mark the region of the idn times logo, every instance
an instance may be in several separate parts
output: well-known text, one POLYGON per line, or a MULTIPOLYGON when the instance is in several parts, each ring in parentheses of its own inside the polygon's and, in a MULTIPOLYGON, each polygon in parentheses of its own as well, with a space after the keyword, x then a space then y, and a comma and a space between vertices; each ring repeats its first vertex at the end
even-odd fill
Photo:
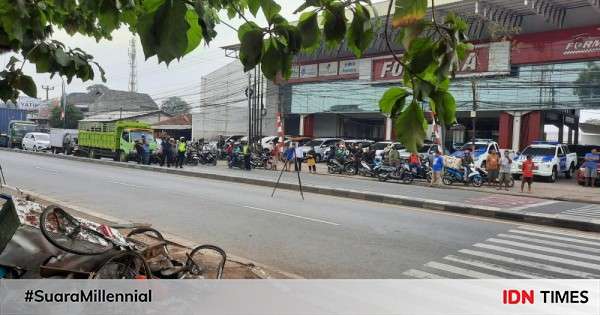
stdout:
POLYGON ((541 290, 537 291, 533 290, 504 289, 502 293, 502 304, 534 304, 538 303, 547 304, 586 304, 589 300, 588 296, 590 291, 584 290, 541 290))

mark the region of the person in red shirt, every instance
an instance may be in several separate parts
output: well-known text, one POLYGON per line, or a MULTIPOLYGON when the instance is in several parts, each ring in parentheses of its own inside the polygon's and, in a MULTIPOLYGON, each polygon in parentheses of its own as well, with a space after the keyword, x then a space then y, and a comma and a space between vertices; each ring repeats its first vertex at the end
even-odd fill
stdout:
POLYGON ((531 193, 531 189, 534 173, 533 175, 533 170, 536 169, 535 163, 532 160, 532 156, 528 155, 526 159, 523 163, 521 167, 522 171, 521 190, 521 192, 523 192, 525 183, 529 184, 528 185, 528 193, 531 193))

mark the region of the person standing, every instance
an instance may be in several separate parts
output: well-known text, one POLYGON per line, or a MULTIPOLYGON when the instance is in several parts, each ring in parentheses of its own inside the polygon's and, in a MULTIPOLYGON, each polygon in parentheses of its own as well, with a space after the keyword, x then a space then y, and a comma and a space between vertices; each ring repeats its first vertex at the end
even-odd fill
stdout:
POLYGON ((417 172, 421 166, 421 161, 418 153, 414 152, 413 151, 410 155, 409 160, 409 165, 412 172, 417 172))
POLYGON ((242 152, 244 164, 244 169, 249 171, 250 169, 251 171, 251 158, 250 147, 247 141, 243 141, 242 144, 242 152))
POLYGON ((149 165, 150 163, 150 146, 147 140, 145 135, 142 135, 142 140, 143 158, 143 164, 145 165, 149 165))
POLYGON ((598 164, 600 161, 600 157, 597 150, 593 149, 590 153, 585 154, 584 160, 585 160, 583 165, 585 169, 584 178, 585 176, 585 181, 584 186, 594 187, 597 175, 598 164))
POLYGON ((308 167, 309 173, 313 173, 316 174, 316 153, 313 148, 307 153, 306 162, 308 167))
POLYGON ((171 144, 168 138, 164 137, 161 142, 161 148, 163 159, 161 165, 162 167, 166 162, 167 167, 171 167, 172 155, 172 151, 171 144))
POLYGON ((177 145, 177 163, 176 167, 183 168, 183 165, 185 160, 185 156, 187 149, 187 145, 184 137, 181 137, 178 142, 177 145))
POLYGON ((512 176, 511 172, 512 164, 512 160, 510 157, 510 153, 507 149, 504 153, 503 157, 500 159, 499 164, 499 177, 498 190, 501 190, 503 185, 505 185, 505 190, 509 192, 509 184, 512 176))
POLYGON ((430 184, 430 187, 435 186, 433 185, 441 186, 440 182, 444 165, 444 161, 443 157, 440 153, 440 152, 436 150, 436 151, 433 152, 432 173, 432 180, 430 184))
POLYGON ((495 185, 499 174, 499 157, 494 149, 491 149, 486 159, 486 169, 488 173, 488 185, 491 187, 495 185))
POLYGON ((388 161, 389 165, 396 167, 399 167, 400 165, 400 156, 398 150, 397 150, 391 145, 390 144, 390 149, 388 155, 388 161))
POLYGON ((301 170, 302 163, 304 159, 304 153, 299 143, 296 143, 295 148, 295 153, 294 151, 295 157, 295 171, 296 171, 300 172, 301 170))
POLYGON ((526 182, 528 185, 528 193, 532 193, 531 188, 533 181, 533 176, 534 176, 533 172, 536 167, 531 155, 527 155, 526 159, 527 160, 523 162, 521 169, 522 169, 521 192, 524 192, 524 186, 526 182))

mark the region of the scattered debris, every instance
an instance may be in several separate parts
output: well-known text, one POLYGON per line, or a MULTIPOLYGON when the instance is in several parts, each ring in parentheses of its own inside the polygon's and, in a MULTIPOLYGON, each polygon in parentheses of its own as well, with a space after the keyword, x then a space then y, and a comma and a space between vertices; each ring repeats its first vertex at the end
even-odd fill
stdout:
MULTIPOLYGON (((4 201, 0 215, 0 278, 24 278, 29 279, 44 278, 79 279, 223 279, 227 258, 226 253, 219 247, 212 245, 201 245, 191 249, 176 245, 166 240, 160 232, 148 226, 114 225, 101 224, 89 219, 73 216, 61 208, 53 205, 45 207, 29 198, 18 199, 2 194, 0 201, 4 201)), ((238 273, 244 278, 258 278, 252 271, 238 273)), ((229 261, 236 266, 229 269, 253 267, 229 261)))

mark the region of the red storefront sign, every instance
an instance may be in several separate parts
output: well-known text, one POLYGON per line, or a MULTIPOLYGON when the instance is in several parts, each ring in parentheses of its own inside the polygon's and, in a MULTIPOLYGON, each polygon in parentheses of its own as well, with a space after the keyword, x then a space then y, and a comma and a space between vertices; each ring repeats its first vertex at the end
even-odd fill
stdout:
POLYGON ((545 63, 586 59, 595 59, 600 58, 600 26, 577 28, 564 30, 521 35, 513 37, 511 48, 511 64, 515 65, 545 63))
MULTIPOLYGON (((490 71, 489 67, 490 59, 490 49, 488 44, 476 46, 474 50, 469 53, 465 59, 460 65, 457 75, 461 75, 465 76, 477 74, 484 74, 490 71)), ((372 81, 402 80, 403 68, 392 56, 379 59, 373 59, 372 64, 372 81)), ((507 59, 505 63, 509 63, 507 59)))

